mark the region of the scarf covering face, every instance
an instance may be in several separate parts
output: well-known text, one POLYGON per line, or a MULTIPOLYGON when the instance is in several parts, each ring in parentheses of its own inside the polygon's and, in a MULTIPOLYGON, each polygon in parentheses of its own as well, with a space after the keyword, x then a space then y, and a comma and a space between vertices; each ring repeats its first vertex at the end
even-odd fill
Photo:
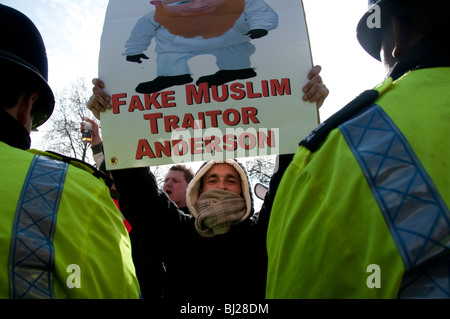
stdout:
POLYGON ((216 235, 220 235, 225 234, 229 231, 231 226, 239 223, 245 218, 247 209, 244 198, 237 194, 229 191, 218 189, 213 189, 201 194, 198 199, 197 206, 198 216, 195 221, 195 227, 199 235, 203 237, 212 237, 216 235))

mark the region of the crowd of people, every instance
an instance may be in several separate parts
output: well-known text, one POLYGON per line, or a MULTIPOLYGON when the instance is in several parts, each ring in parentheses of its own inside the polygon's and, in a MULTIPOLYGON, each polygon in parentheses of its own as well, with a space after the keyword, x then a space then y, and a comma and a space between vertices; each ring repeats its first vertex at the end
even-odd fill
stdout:
MULTIPOLYGON (((445 0, 369 0, 369 4, 377 6, 382 12, 379 28, 367 24, 373 11, 369 10, 357 25, 357 37, 363 49, 386 66, 387 76, 380 85, 361 94, 302 140, 295 154, 280 155, 261 209, 255 213, 251 188, 245 168, 235 159, 206 161, 196 173, 182 165, 173 165, 167 173, 161 189, 148 166, 107 171, 104 164, 102 141, 97 123, 93 122, 92 150, 97 167, 54 153, 30 150, 30 132, 44 123, 51 115, 55 104, 52 91, 47 82, 47 60, 42 37, 32 21, 15 9, 0 4, 0 54, 1 76, 0 126, 1 192, 0 214, 2 219, 0 235, 1 249, 0 298, 141 298, 160 301, 209 300, 245 300, 311 298, 450 298, 450 214, 447 203, 450 199, 449 147, 445 147, 445 136, 450 134, 448 123, 450 99, 450 44, 444 40, 449 30, 446 17, 450 4, 445 0)), ((329 93, 320 76, 321 66, 314 66, 309 73, 304 98, 320 107, 329 93)), ((93 93, 87 107, 97 119, 112 106, 102 79, 93 79, 93 93)))

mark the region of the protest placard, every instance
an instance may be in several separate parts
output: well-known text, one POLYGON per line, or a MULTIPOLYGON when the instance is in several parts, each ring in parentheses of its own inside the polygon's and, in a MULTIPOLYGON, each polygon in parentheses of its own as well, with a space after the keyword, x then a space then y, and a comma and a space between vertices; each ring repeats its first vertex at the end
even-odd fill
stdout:
POLYGON ((99 78, 105 82, 107 91, 112 97, 113 109, 101 114, 101 123, 107 169, 115 169, 207 160, 292 153, 296 151, 299 141, 318 125, 318 113, 314 104, 302 101, 302 87, 307 83, 307 74, 312 66, 310 47, 302 2, 297 0, 231 0, 187 1, 165 0, 154 1, 130 0, 109 0, 101 41, 99 61, 99 78))

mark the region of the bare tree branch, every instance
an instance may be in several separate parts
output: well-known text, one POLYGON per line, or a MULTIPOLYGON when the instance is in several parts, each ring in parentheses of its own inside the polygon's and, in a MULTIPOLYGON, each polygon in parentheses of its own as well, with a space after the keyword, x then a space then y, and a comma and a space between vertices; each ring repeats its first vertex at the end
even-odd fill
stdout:
POLYGON ((47 149, 94 164, 92 156, 87 150, 91 145, 81 141, 80 123, 85 115, 89 112, 86 105, 91 93, 84 78, 80 78, 69 86, 59 91, 55 92, 55 109, 49 120, 51 129, 44 134, 43 139, 46 143, 47 149))
POLYGON ((261 156, 259 157, 255 157, 248 160, 245 163, 246 168, 250 179, 252 183, 260 182, 260 183, 268 185, 270 181, 271 176, 272 176, 275 163, 275 156, 261 156))

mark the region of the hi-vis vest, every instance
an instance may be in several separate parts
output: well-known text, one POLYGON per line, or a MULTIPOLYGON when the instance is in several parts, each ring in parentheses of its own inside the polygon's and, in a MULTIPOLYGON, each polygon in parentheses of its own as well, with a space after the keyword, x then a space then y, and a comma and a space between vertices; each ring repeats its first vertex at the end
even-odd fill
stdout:
POLYGON ((0 298, 13 298, 22 299, 37 298, 41 299, 64 298, 139 298, 139 289, 132 260, 129 238, 119 213, 110 196, 104 181, 93 177, 96 171, 80 162, 71 161, 58 155, 32 150, 27 152, 11 147, 0 141, 1 180, 0 221, 0 269, 0 298))
MULTIPOLYGON (((317 132, 321 135, 319 143, 314 133, 304 140, 284 174, 276 194, 271 214, 267 238, 268 259, 267 298, 450 298, 450 215, 448 207, 450 200, 450 151, 447 140, 450 135, 450 68, 433 68, 411 71, 395 82, 389 78, 374 90, 367 91, 354 101, 359 113, 327 132, 317 132)), ((348 114, 354 114, 351 103, 348 114)))

